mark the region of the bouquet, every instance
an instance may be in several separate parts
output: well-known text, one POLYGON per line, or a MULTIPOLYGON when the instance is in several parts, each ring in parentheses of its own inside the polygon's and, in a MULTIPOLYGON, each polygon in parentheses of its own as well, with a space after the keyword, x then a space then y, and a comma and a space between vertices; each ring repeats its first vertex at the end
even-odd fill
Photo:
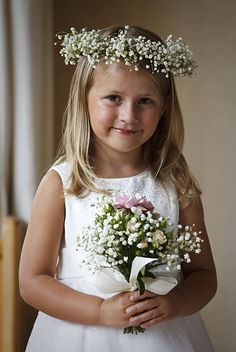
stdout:
MULTIPOLYGON (((94 271, 93 284, 104 293, 114 293, 138 289, 141 295, 147 289, 158 294, 166 294, 179 283, 171 273, 181 269, 181 262, 191 262, 189 253, 200 253, 202 240, 200 237, 201 232, 194 231, 194 227, 178 225, 178 231, 176 232, 169 218, 161 216, 154 208, 151 202, 147 200, 145 196, 137 194, 129 196, 118 192, 113 198, 104 197, 96 204, 97 210, 95 217, 95 221, 93 226, 88 226, 78 238, 78 245, 86 250, 88 254, 84 264, 89 265, 90 269, 94 271), (158 269, 162 268, 158 274, 158 269)), ((143 328, 135 326, 124 329, 124 333, 133 333, 144 332, 143 328)))

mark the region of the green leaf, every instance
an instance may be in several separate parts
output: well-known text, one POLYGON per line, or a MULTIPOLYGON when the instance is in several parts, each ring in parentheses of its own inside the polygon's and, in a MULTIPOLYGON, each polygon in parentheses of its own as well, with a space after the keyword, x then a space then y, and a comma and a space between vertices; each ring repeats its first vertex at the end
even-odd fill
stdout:
POLYGON ((152 272, 148 271, 146 271, 145 274, 146 277, 155 278, 156 277, 152 272))
POLYGON ((164 235, 166 236, 168 240, 172 240, 173 238, 173 232, 169 232, 164 235))
POLYGON ((146 271, 145 265, 140 271, 141 275, 144 276, 145 274, 145 269, 146 271))
POLYGON ((143 295, 145 291, 145 285, 143 281, 139 278, 137 278, 137 283, 140 296, 141 295, 143 295))

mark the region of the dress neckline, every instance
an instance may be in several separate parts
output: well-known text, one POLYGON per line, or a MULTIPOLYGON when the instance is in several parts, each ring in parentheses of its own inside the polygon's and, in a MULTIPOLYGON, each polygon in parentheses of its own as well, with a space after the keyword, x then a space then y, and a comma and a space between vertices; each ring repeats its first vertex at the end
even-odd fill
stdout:
POLYGON ((96 175, 96 180, 99 181, 112 181, 133 180, 131 179, 142 177, 147 175, 148 171, 148 169, 145 169, 145 170, 140 173, 139 173, 135 175, 123 177, 106 178, 98 177, 96 175))

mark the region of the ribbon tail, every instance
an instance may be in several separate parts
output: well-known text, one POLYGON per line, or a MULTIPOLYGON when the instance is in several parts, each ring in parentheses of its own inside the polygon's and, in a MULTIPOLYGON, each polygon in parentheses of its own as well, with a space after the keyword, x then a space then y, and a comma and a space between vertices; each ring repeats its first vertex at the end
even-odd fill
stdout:
POLYGON ((133 261, 132 263, 130 275, 129 282, 133 288, 136 288, 137 286, 137 278, 140 271, 144 266, 151 262, 156 261, 156 259, 144 257, 140 257, 136 256, 133 261))
MULTIPOLYGON (((98 289, 101 293, 110 294, 116 294, 116 293, 134 290, 137 288, 137 278, 140 271, 147 264, 156 260, 152 258, 138 257, 138 256, 133 259, 129 281, 129 283, 122 274, 118 271, 111 268, 105 268, 98 271, 93 275, 89 279, 90 283, 98 289)), ((178 283, 178 280, 173 276, 158 275, 157 273, 157 277, 153 278, 146 277, 142 277, 146 289, 152 292, 160 295, 164 295, 171 291, 178 283)))
POLYGON ((154 293, 161 295, 165 295, 169 293, 178 283, 178 281, 175 277, 171 276, 157 276, 156 278, 152 278, 146 277, 142 278, 143 281, 145 285, 146 290, 148 290, 154 293))
POLYGON ((100 270, 93 275, 89 278, 89 282, 98 289, 101 293, 110 294, 114 294, 119 292, 130 291, 132 287, 122 274, 116 270, 110 268, 106 268, 101 270, 100 270))
MULTIPOLYGON (((142 279, 145 285, 145 289, 157 294, 164 295, 171 291, 178 283, 178 280, 173 276, 156 275, 158 276, 156 278, 142 277, 142 279)), ((138 287, 137 286, 137 278, 140 271, 144 266, 151 262, 156 261, 156 258, 152 258, 140 257, 136 256, 138 257, 135 257, 132 263, 131 271, 129 281, 133 289, 138 287)))

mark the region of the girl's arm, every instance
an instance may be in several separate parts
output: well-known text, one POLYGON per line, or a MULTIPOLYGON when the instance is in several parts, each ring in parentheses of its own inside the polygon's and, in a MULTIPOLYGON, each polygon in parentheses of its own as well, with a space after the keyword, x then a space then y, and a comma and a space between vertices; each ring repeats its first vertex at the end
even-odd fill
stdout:
POLYGON ((54 278, 56 270, 58 256, 64 224, 64 203, 62 186, 60 176, 54 171, 50 171, 43 179, 38 189, 33 203, 32 212, 21 255, 19 274, 19 283, 21 295, 26 302, 39 310, 59 319, 85 324, 94 325, 129 326, 129 318, 125 311, 128 306, 132 304, 129 299, 130 293, 117 295, 110 299, 105 301, 100 297, 81 293, 61 283, 54 278))
POLYGON ((140 325, 145 328, 157 323, 174 318, 181 315, 187 315, 192 314, 200 310, 212 299, 215 294, 217 285, 216 272, 211 250, 204 220, 204 216, 202 204, 200 198, 186 208, 180 210, 180 218, 179 223, 183 225, 191 225, 195 224, 196 231, 202 231, 201 237, 204 241, 201 245, 202 250, 200 254, 195 254, 191 255, 192 262, 189 264, 183 264, 182 268, 184 277, 183 283, 174 289, 168 294, 164 296, 156 295, 146 290, 144 295, 140 297, 137 292, 130 296, 131 301, 137 304, 128 308, 127 311, 131 317, 130 321, 136 325, 140 325))
POLYGON ((186 208, 180 210, 180 216, 179 223, 185 225, 191 225, 195 224, 196 231, 202 231, 201 237, 204 241, 201 245, 201 250, 200 254, 191 254, 191 263, 182 265, 182 269, 184 277, 184 282, 176 290, 182 297, 184 303, 181 310, 181 315, 186 315, 194 313, 200 310, 212 299, 216 292, 217 286, 217 282, 216 271, 204 219, 204 215, 202 203, 199 198, 186 208))

